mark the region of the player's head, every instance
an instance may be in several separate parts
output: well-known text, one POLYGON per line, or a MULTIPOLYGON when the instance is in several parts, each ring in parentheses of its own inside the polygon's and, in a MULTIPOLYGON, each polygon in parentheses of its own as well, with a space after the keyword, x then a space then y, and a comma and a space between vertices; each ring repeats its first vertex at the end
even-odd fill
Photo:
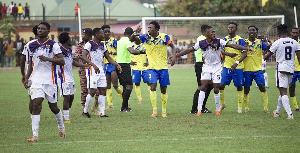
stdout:
POLYGON ((64 32, 60 34, 59 37, 59 42, 63 45, 67 44, 70 45, 71 45, 71 42, 69 34, 70 33, 64 32))
POLYGON ((249 34, 249 38, 256 38, 257 36, 258 28, 256 26, 252 25, 250 26, 248 26, 248 32, 247 33, 249 34))
POLYGON ((40 22, 38 26, 37 33, 39 38, 43 38, 47 37, 50 32, 50 24, 46 22, 41 22, 41 24, 40 22))
POLYGON ((130 27, 128 27, 125 29, 124 36, 131 36, 134 32, 132 28, 130 27))
POLYGON ((108 40, 110 37, 110 31, 111 27, 108 25, 104 25, 100 28, 103 30, 105 39, 108 40))
POLYGON ((35 25, 32 29, 33 34, 36 36, 39 35, 37 33, 38 25, 35 25))
POLYGON ((92 39, 93 34, 93 30, 90 28, 85 28, 83 29, 82 30, 82 38, 83 42, 87 42, 92 39))
POLYGON ((158 30, 159 32, 160 26, 158 23, 159 22, 153 21, 152 20, 149 24, 148 29, 149 36, 150 34, 151 36, 155 34, 157 34, 158 30))
POLYGON ((297 40, 298 40, 299 34, 299 28, 295 27, 293 27, 291 33, 291 38, 297 40))
POLYGON ((229 35, 231 35, 235 34, 237 30, 238 24, 234 22, 230 22, 228 27, 228 31, 229 35))
POLYGON ((100 41, 104 40, 104 34, 102 29, 100 28, 94 28, 93 31, 94 38, 95 38, 100 41))
POLYGON ((205 24, 201 26, 201 33, 204 33, 208 26, 208 25, 205 24))
POLYGON ((207 26, 206 31, 206 37, 210 39, 215 39, 215 31, 213 27, 211 26, 207 26))
POLYGON ((287 28, 287 25, 283 24, 281 24, 277 26, 277 29, 279 37, 284 36, 286 35, 288 31, 287 30, 288 26, 287 28))

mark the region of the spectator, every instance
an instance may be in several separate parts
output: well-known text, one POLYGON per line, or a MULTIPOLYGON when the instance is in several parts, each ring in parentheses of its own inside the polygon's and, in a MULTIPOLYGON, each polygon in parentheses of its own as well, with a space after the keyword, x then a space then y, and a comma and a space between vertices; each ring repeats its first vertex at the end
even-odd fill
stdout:
MULTIPOLYGON (((186 54, 182 56, 181 55, 182 63, 185 64, 187 63, 187 59, 188 55, 186 54)), ((181 51, 188 49, 188 46, 187 46, 185 41, 183 41, 183 44, 181 48, 181 51)))
POLYGON ((26 18, 27 16, 30 21, 30 12, 28 4, 26 2, 25 7, 25 11, 24 22, 26 18))
POLYGON ((12 14, 15 20, 17 20, 18 11, 18 7, 17 7, 15 2, 13 9, 12 7, 12 14))
POLYGON ((0 59, 1 67, 4 67, 5 55, 4 46, 3 42, 3 38, 0 38, 0 59))
POLYGON ((79 3, 77 3, 74 9, 75 11, 75 19, 78 18, 78 9, 81 7, 77 4, 79 3))
POLYGON ((9 14, 12 15, 13 15, 13 12, 12 12, 14 5, 13 0, 9 6, 9 14))
POLYGON ((17 8, 18 8, 18 12, 19 20, 21 20, 21 16, 23 16, 24 19, 23 11, 24 13, 24 8, 21 4, 20 2, 19 5, 17 8))
POLYGON ((20 66, 20 62, 22 54, 23 48, 24 50, 24 47, 25 43, 24 45, 24 40, 22 37, 21 40, 19 35, 16 35, 16 43, 15 41, 16 53, 15 55, 16 59, 16 67, 20 66))
POLYGON ((2 18, 2 8, 3 10, 2 2, 0 2, 0 21, 2 18))
POLYGON ((13 50, 14 44, 12 40, 11 42, 11 38, 9 35, 8 40, 5 44, 4 48, 5 52, 6 63, 6 67, 12 67, 13 55, 13 50))
POLYGON ((4 5, 2 7, 2 16, 4 16, 4 18, 7 14, 7 7, 5 2, 4 5))

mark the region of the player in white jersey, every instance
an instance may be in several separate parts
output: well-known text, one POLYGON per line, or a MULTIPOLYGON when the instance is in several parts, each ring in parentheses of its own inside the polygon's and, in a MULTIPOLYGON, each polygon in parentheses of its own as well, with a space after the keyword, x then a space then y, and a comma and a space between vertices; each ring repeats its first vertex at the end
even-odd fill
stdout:
MULTIPOLYGON (((24 47, 21 58, 20 65, 21 72, 22 76, 22 79, 21 80, 25 87, 24 80, 25 82, 25 74, 26 76, 25 70, 27 73, 29 62, 29 58, 30 58, 29 54, 28 45, 32 42, 36 40, 31 40, 33 41, 29 41, 24 47)), ((30 88, 27 88, 30 101, 29 99, 29 110, 31 115, 32 115, 32 111, 33 107, 31 98, 30 97, 30 88)), ((34 34, 36 39, 37 37, 37 31, 38 25, 37 25, 33 27, 32 31, 34 34)), ((29 82, 32 82, 30 80, 30 79, 29 77, 29 82)), ((30 84, 32 83, 30 83, 28 83, 30 84)))
POLYGON ((73 61, 73 56, 71 48, 68 47, 71 46, 71 39, 69 35, 69 33, 64 32, 59 35, 59 42, 63 45, 60 48, 62 52, 65 63, 65 65, 59 67, 60 74, 60 85, 59 83, 61 97, 62 95, 64 99, 63 104, 63 117, 64 123, 71 123, 70 118, 70 111, 74 98, 74 94, 76 90, 73 75, 72 69, 73 65, 79 67, 85 67, 86 65, 79 63, 74 60, 73 61))
POLYGON ((287 88, 290 86, 292 79, 295 67, 295 51, 299 60, 300 58, 300 49, 299 45, 297 41, 288 37, 287 36, 287 25, 283 24, 281 24, 277 26, 278 34, 280 38, 281 39, 279 39, 273 43, 269 51, 264 57, 265 60, 269 58, 272 54, 276 53, 277 70, 276 73, 276 86, 278 87, 280 94, 278 101, 277 109, 273 111, 273 113, 274 117, 278 117, 280 113, 282 106, 283 106, 286 111, 288 115, 288 119, 294 119, 290 106, 289 101, 289 99, 287 95, 287 88))
POLYGON ((92 66, 91 68, 86 70, 87 80, 87 88, 89 89, 89 93, 86 98, 85 108, 84 109, 82 113, 83 116, 87 118, 91 118, 88 112, 91 102, 95 94, 97 89, 100 91, 100 95, 99 95, 98 99, 100 110, 100 116, 98 117, 109 117, 104 113, 105 109, 106 89, 107 84, 106 79, 103 68, 103 57, 105 57, 109 62, 110 63, 114 65, 122 72, 122 69, 118 63, 117 63, 110 57, 105 45, 102 41, 104 40, 104 33, 102 29, 100 28, 94 28, 93 31, 94 39, 91 40, 85 44, 83 53, 82 54, 81 59, 92 66), (86 57, 88 56, 89 58, 86 57))
POLYGON ((57 79, 56 69, 56 65, 63 65, 65 64, 62 53, 57 43, 47 38, 50 31, 50 25, 46 22, 41 22, 38 26, 37 32, 39 39, 30 43, 28 46, 30 54, 30 61, 24 83, 28 88, 28 80, 31 74, 32 74, 31 78, 30 95, 33 101, 32 120, 32 126, 33 138, 26 140, 29 142, 33 142, 38 141, 40 114, 42 107, 42 103, 45 97, 48 101, 49 107, 55 115, 58 124, 59 132, 59 138, 66 138, 64 123, 63 122, 62 113, 57 105, 57 87, 56 83, 57 79))
MULTIPOLYGON (((205 59, 204 62, 202 69, 201 84, 201 90, 199 94, 198 103, 198 111, 195 116, 199 116, 201 115, 202 105, 205 97, 205 93, 209 84, 212 79, 213 82, 215 103, 216 105, 216 115, 220 115, 220 97, 219 88, 221 80, 222 66, 221 61, 222 53, 228 56, 233 57, 237 55, 236 53, 231 53, 223 52, 223 51, 225 47, 229 47, 241 50, 250 50, 246 47, 245 47, 235 44, 230 44, 223 40, 224 39, 215 38, 215 31, 213 27, 209 26, 208 26, 206 30, 206 39, 202 40, 198 42, 192 47, 188 49, 183 51, 175 56, 172 57, 172 61, 175 61, 176 57, 179 57, 192 51, 195 51, 201 48, 202 50, 203 58, 205 59)), ((175 63, 171 61, 172 65, 175 63)))
POLYGON ((262 57, 262 69, 264 76, 265 84, 265 88, 269 88, 268 81, 268 75, 266 71, 266 59, 265 61, 262 57))

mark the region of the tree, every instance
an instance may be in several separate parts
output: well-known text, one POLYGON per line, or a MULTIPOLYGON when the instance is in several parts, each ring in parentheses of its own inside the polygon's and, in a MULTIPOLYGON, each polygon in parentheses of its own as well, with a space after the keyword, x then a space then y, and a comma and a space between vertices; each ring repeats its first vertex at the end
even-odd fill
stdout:
POLYGON ((9 36, 12 36, 12 32, 14 35, 16 32, 15 28, 16 28, 14 24, 12 22, 13 18, 11 17, 4 17, 3 19, 2 17, 1 23, 0 21, 1 27, 0 25, 1 33, 3 33, 3 39, 6 40, 7 40, 8 35, 9 36))

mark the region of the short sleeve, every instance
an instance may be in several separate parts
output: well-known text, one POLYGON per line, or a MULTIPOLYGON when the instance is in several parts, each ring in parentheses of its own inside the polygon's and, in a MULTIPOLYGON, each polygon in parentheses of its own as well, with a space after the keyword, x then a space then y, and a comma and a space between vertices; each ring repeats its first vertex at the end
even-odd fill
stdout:
POLYGON ((25 45, 23 51, 22 50, 22 55, 25 55, 25 57, 28 53, 28 45, 25 45))
POLYGON ((54 43, 53 48, 53 53, 56 55, 63 53, 62 52, 59 45, 57 44, 59 43, 54 43))
POLYGON ((266 51, 268 47, 262 40, 262 50, 266 51))
POLYGON ((200 45, 199 42, 201 41, 198 41, 193 47, 194 50, 196 50, 200 49, 200 45))
MULTIPOLYGON (((87 42, 84 46, 84 50, 87 50, 89 53, 91 50, 91 46, 90 42, 87 42)), ((104 46, 105 46, 105 45, 104 44, 104 46)))
POLYGON ((245 42, 243 39, 239 39, 238 45, 239 44, 241 46, 246 47, 245 42))
POLYGON ((171 40, 169 36, 167 35, 165 35, 166 44, 169 45, 170 45, 172 41, 171 40))
POLYGON ((277 45, 279 44, 278 41, 275 41, 270 48, 270 52, 275 53, 277 50, 279 46, 277 45))
POLYGON ((227 42, 225 40, 221 39, 220 40, 220 45, 221 49, 225 49, 225 48, 227 44, 227 42))
POLYGON ((117 39, 114 39, 113 42, 113 47, 116 48, 117 46, 117 39))
POLYGON ((144 35, 139 35, 139 39, 141 40, 141 43, 145 43, 146 41, 146 34, 142 34, 144 35))

